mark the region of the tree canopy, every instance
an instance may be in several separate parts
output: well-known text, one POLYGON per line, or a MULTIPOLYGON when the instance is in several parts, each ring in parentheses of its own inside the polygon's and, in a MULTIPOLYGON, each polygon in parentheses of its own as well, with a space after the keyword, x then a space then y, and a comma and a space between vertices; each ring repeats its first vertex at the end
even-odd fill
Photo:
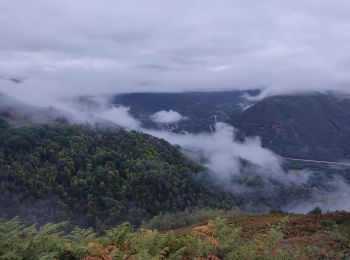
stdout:
POLYGON ((230 207, 234 203, 225 199, 202 182, 199 177, 200 167, 183 156, 179 149, 160 139, 134 131, 130 132, 115 129, 93 130, 86 127, 55 124, 56 125, 34 125, 23 127, 12 127, 0 128, 0 177, 1 181, 0 192, 0 217, 10 218, 18 215, 30 222, 40 222, 68 220, 85 227, 101 227, 110 226, 127 220, 134 224, 140 224, 142 220, 147 219, 162 212, 183 210, 190 208, 215 207, 230 207))

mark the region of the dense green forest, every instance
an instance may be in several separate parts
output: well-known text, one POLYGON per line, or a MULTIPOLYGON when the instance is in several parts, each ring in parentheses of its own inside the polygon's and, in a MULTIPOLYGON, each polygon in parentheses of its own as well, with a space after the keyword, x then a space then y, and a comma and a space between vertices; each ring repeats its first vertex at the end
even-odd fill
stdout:
POLYGON ((5 122, 0 122, 0 207, 0 217, 7 218, 19 216, 29 223, 43 223, 67 220, 83 227, 94 227, 100 229, 126 221, 134 224, 138 224, 162 212, 183 210, 193 208, 213 207, 230 208, 234 203, 204 183, 200 177, 200 167, 183 156, 177 147, 172 146, 163 140, 137 132, 128 132, 116 129, 97 130, 82 126, 73 126, 56 124, 50 125, 34 125, 22 127, 11 127, 5 122))

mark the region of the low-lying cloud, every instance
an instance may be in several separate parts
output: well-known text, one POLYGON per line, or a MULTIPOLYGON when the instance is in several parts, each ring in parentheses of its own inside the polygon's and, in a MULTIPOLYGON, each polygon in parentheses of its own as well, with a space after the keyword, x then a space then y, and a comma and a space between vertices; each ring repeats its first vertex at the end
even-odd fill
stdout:
POLYGON ((179 113, 175 111, 171 110, 167 111, 166 110, 162 110, 160 111, 159 111, 150 116, 150 118, 153 122, 161 124, 166 124, 178 122, 187 118, 184 117, 179 113))
POLYGON ((335 172, 328 176, 324 173, 320 175, 309 170, 289 170, 282 168, 283 160, 278 155, 269 150, 262 147, 259 137, 249 137, 242 141, 238 140, 235 134, 235 129, 231 126, 220 122, 215 125, 214 133, 190 134, 185 135, 172 133, 165 131, 153 131, 143 129, 142 131, 166 140, 172 144, 181 146, 184 154, 209 170, 212 180, 223 190, 234 195, 242 201, 241 209, 256 211, 272 209, 280 209, 291 212, 306 213, 319 206, 323 210, 350 210, 350 204, 345 202, 350 199, 350 187, 349 182, 341 177, 335 172), (338 198, 342 198, 339 202, 338 198))
POLYGON ((350 186, 348 181, 339 176, 335 175, 329 181, 326 188, 322 189, 316 189, 308 199, 302 200, 294 201, 285 206, 284 208, 286 211, 298 213, 306 213, 317 207, 321 208, 324 211, 335 211, 339 210, 350 211, 350 186))
POLYGON ((117 106, 119 107, 113 107, 96 115, 99 119, 100 118, 114 122, 118 125, 127 129, 133 130, 134 129, 139 129, 140 127, 140 123, 132 117, 129 113, 129 108, 121 106, 117 106))
POLYGON ((213 172, 217 173, 219 178, 228 178, 234 174, 237 174, 240 170, 240 158, 258 165, 265 169, 271 174, 273 174, 281 171, 280 163, 278 157, 272 152, 261 147, 261 143, 259 138, 247 138, 242 142, 236 140, 234 128, 224 123, 217 123, 215 126, 215 130, 213 133, 193 134, 177 134, 165 131, 154 131, 144 130, 144 131, 160 138, 162 138, 175 145, 180 145, 183 149, 185 154, 197 161, 202 161, 206 167, 210 168, 213 172))
MULTIPOLYGON (((329 174, 314 172, 308 169, 300 170, 289 170, 283 167, 284 161, 276 154, 269 150, 262 147, 259 137, 248 137, 243 140, 238 140, 234 127, 220 122, 216 123, 214 131, 210 133, 188 134, 179 134, 163 130, 145 129, 134 123, 134 118, 123 122, 132 122, 126 128, 144 132, 166 140, 174 145, 179 145, 184 154, 207 169, 213 182, 221 189, 240 199, 242 209, 252 211, 262 211, 272 209, 281 209, 289 212, 306 213, 316 207, 320 207, 324 211, 344 210, 350 211, 350 204, 345 201, 350 200, 350 186, 348 181, 336 173, 329 174)), ((117 116, 108 118, 115 123, 121 125, 117 116)), ((131 116, 127 113, 123 116, 131 116)), ((117 108, 113 107, 111 111, 117 108)), ((126 112, 127 108, 123 108, 126 112)))
MULTIPOLYGON (((166 140, 174 145, 179 145, 183 153, 198 164, 202 165, 214 184, 224 191, 233 195, 241 202, 240 206, 245 210, 260 211, 268 210, 272 208, 278 208, 288 211, 305 213, 318 206, 325 210, 350 210, 349 205, 346 201, 350 200, 350 186, 348 181, 334 173, 329 175, 325 174, 321 175, 308 170, 286 170, 280 157, 271 151, 262 147, 259 137, 248 137, 243 140, 238 140, 234 127, 221 122, 216 123, 214 131, 210 133, 188 134, 179 134, 163 130, 155 130, 142 128, 141 123, 130 115, 128 107, 111 105, 107 99, 89 96, 78 100, 72 100, 63 105, 69 108, 63 111, 52 108, 47 111, 41 107, 41 111, 46 111, 44 119, 57 114, 65 116, 71 122, 95 124, 96 123, 106 124, 111 126, 116 125, 126 129, 140 131, 166 140), (337 198, 341 198, 337 203, 337 198)), ((29 106, 21 107, 12 100, 2 98, 0 103, 16 108, 17 113, 27 113, 29 106)))

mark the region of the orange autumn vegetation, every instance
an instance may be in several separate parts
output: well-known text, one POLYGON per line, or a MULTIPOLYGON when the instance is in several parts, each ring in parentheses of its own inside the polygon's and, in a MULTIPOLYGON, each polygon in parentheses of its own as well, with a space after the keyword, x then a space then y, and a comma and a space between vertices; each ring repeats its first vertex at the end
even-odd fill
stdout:
POLYGON ((228 215, 224 218, 218 218, 180 229, 161 232, 145 229, 133 230, 129 224, 124 224, 108 230, 102 235, 97 235, 91 230, 76 229, 67 235, 62 235, 62 225, 54 224, 49 224, 39 228, 34 226, 28 227, 22 225, 18 219, 2 222, 0 220, 0 259, 37 259, 47 254, 47 259, 54 255, 55 259, 94 260, 110 260, 114 259, 127 260, 162 259, 202 260, 239 259, 345 259, 349 256, 350 248, 350 213, 340 212, 333 213, 304 215, 284 214, 274 214, 246 215, 242 214, 228 215))

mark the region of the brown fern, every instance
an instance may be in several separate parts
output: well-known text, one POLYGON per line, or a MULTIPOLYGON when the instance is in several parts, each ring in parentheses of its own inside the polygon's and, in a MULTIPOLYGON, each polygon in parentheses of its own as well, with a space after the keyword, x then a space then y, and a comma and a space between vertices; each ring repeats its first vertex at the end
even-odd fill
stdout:
POLYGON ((214 255, 210 255, 206 257, 197 257, 193 259, 195 260, 222 260, 220 258, 214 255))
POLYGON ((96 243, 90 243, 89 246, 95 249, 95 252, 89 256, 86 257, 81 260, 112 260, 112 256, 111 255, 116 249, 116 247, 114 246, 103 246, 96 243))
POLYGON ((219 240, 215 237, 217 232, 217 228, 213 221, 209 220, 207 225, 201 226, 196 227, 192 228, 192 234, 197 237, 206 241, 210 243, 212 246, 217 247, 219 246, 219 240))

